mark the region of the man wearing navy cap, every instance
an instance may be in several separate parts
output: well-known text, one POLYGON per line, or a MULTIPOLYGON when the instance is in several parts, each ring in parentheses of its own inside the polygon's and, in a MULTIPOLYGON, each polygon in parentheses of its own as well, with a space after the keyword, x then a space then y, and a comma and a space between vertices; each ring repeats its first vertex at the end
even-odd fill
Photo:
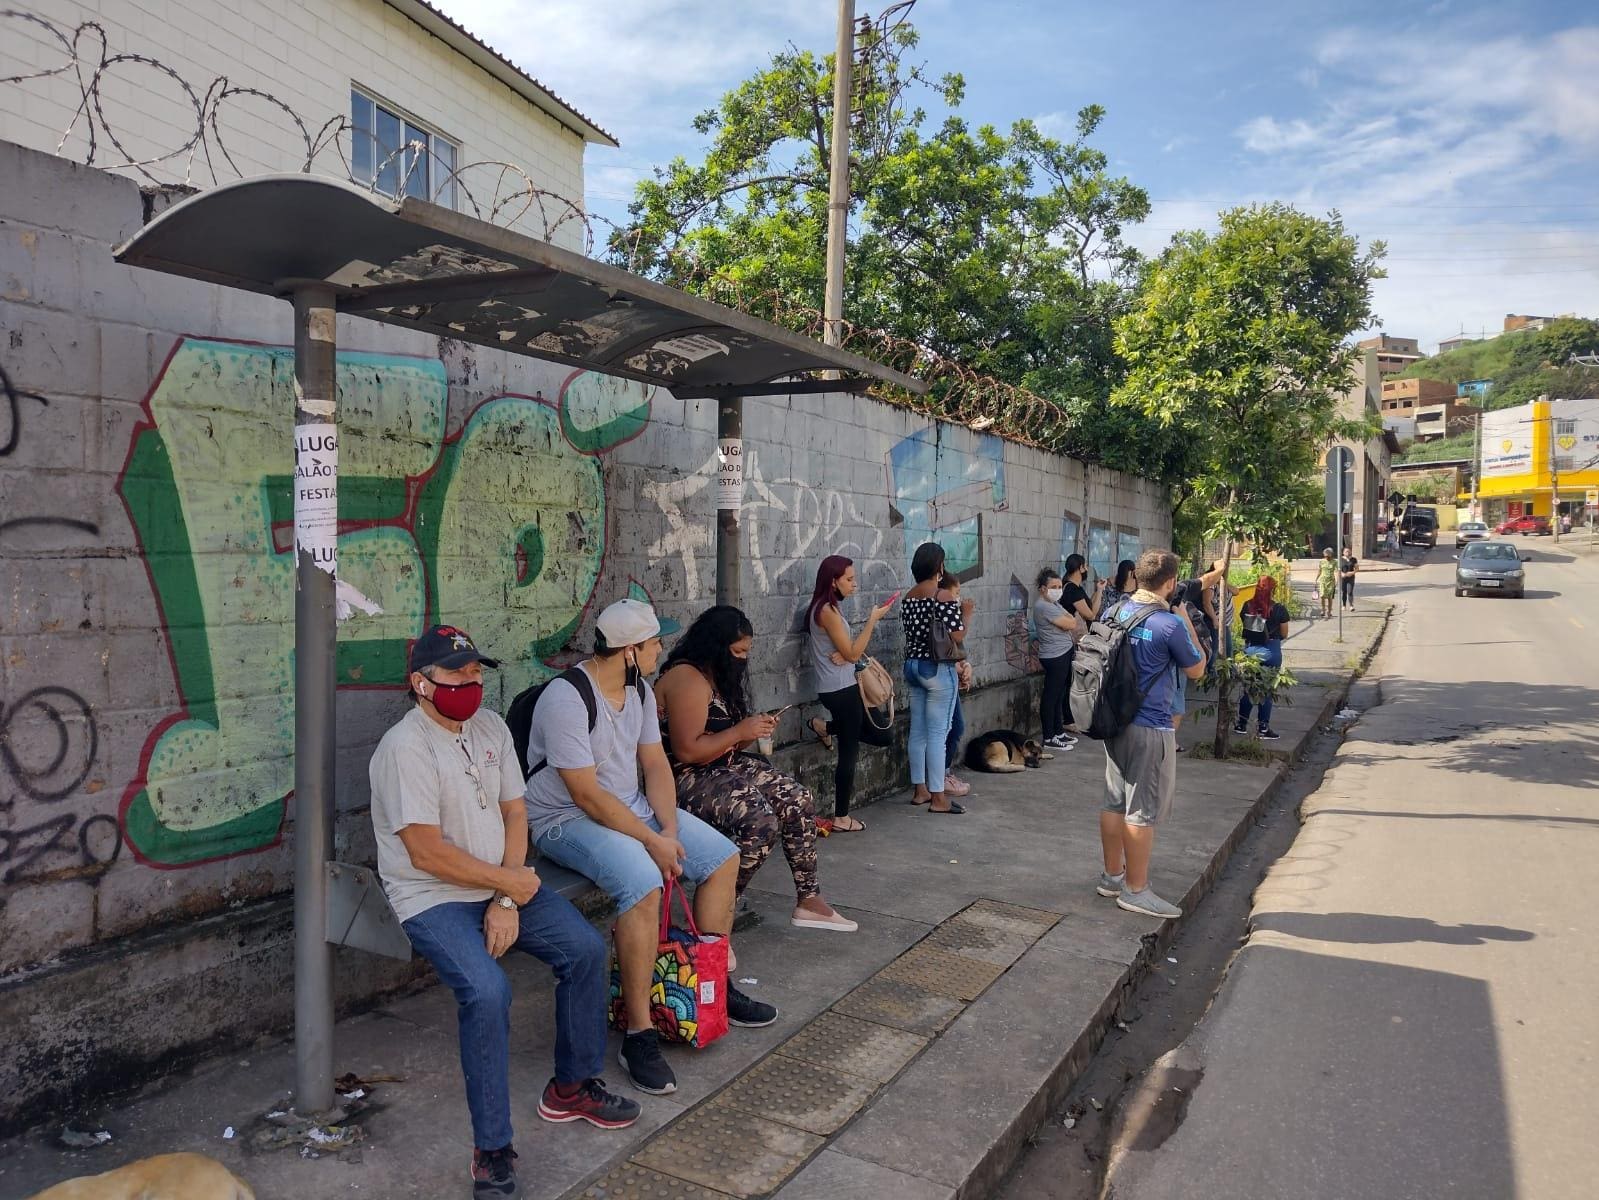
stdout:
POLYGON ((526 862, 528 835, 520 767, 509 730, 500 715, 482 707, 484 668, 498 668, 461 629, 437 624, 416 640, 411 649, 409 683, 415 705, 382 739, 370 763, 371 811, 384 890, 414 948, 431 963, 458 1001, 460 1052, 475 1146, 472 1167, 474 1197, 516 1197, 509 1083, 511 984, 495 960, 513 947, 548 963, 556 972, 555 1072, 538 1105, 539 1116, 554 1122, 586 1121, 602 1128, 623 1128, 638 1119, 638 1103, 609 1093, 599 1077, 606 1046, 607 963, 604 941, 567 899, 546 888, 526 862))

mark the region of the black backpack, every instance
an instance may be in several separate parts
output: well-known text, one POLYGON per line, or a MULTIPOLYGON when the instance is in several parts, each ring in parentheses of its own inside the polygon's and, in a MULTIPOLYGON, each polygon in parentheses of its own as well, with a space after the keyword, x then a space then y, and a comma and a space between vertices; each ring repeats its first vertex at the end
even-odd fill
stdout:
MULTIPOLYGON (((506 711, 505 718, 524 777, 529 779, 547 766, 547 760, 541 760, 529 769, 528 752, 532 721, 537 702, 553 679, 528 688, 515 697, 506 711)), ((597 702, 590 675, 579 667, 571 667, 555 678, 563 680, 575 688, 586 706, 588 731, 593 733, 598 717, 597 702)), ((644 681, 641 675, 634 681, 642 704, 645 694, 644 681)))
POLYGON ((1138 608, 1124 624, 1113 617, 1091 623, 1088 631, 1077 643, 1072 663, 1069 700, 1072 723, 1090 738, 1104 740, 1116 736, 1131 723, 1144 699, 1145 690, 1141 685, 1129 635, 1150 616, 1169 609, 1163 604, 1148 604, 1138 608))

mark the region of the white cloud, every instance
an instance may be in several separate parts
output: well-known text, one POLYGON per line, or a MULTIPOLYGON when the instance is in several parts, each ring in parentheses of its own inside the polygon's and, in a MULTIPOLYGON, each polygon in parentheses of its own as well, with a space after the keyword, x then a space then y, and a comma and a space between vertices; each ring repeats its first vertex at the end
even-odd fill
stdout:
POLYGON ((1281 123, 1271 116, 1258 116, 1244 123, 1238 131, 1246 149, 1259 153, 1270 154, 1286 150, 1307 149, 1323 141, 1327 135, 1324 129, 1315 127, 1300 118, 1281 123))

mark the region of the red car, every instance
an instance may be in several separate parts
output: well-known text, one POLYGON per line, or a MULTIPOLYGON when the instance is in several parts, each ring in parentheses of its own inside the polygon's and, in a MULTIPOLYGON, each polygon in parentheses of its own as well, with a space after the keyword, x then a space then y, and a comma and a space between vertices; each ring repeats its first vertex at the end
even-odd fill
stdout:
POLYGON ((1518 534, 1522 536, 1547 535, 1551 533, 1549 518, 1539 515, 1524 515, 1507 520, 1496 527, 1495 533, 1501 535, 1518 534))

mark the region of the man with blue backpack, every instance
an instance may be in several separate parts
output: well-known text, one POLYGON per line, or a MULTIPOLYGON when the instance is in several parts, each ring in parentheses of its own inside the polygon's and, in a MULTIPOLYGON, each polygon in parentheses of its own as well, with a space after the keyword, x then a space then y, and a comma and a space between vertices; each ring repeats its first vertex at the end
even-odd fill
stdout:
POLYGON ((1179 560, 1171 551, 1149 550, 1140 555, 1135 568, 1137 590, 1092 627, 1079 645, 1073 668, 1071 707, 1077 726, 1106 744, 1106 795, 1099 818, 1104 866, 1095 890, 1125 910, 1168 920, 1181 916, 1181 909, 1158 896, 1151 888, 1148 873, 1157 825, 1168 812, 1175 789, 1176 739, 1172 712, 1180 677, 1199 678, 1205 673, 1205 654, 1176 589, 1179 560))

